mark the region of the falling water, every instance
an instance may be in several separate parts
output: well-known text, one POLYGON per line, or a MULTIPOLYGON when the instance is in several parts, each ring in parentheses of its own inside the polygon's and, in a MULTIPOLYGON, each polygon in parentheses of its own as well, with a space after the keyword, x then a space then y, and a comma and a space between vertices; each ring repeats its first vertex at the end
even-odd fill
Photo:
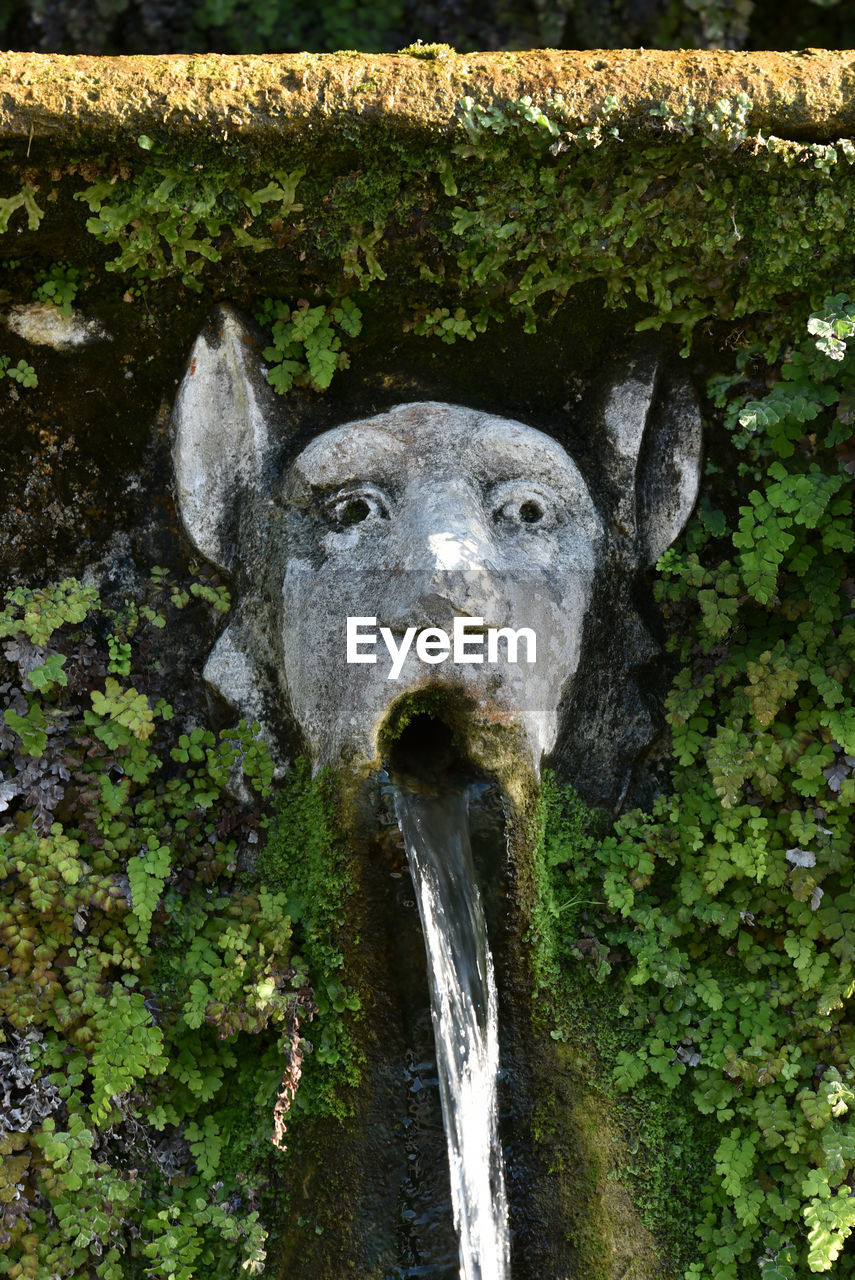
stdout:
POLYGON ((460 1280, 507 1280, 510 1271, 506 1197, 498 1133, 497 1078, 499 1061, 497 996, 483 910, 474 875, 468 825, 468 793, 454 788, 439 797, 397 789, 396 811, 407 851, 425 939, 442 1109, 448 1149, 453 1213, 459 1242, 460 1280))

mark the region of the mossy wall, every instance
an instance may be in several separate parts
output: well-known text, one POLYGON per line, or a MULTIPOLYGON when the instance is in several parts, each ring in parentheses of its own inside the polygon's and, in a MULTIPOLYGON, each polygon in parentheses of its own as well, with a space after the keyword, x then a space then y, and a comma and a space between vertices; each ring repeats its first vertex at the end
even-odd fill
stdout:
MULTIPOLYGON (((114 341, 69 357, 7 335, 3 349, 14 372, 22 359, 41 386, 22 387, 10 430, 13 467, 4 527, 7 569, 29 578, 43 570, 71 512, 75 544, 98 546, 130 507, 110 454, 132 468, 153 464, 150 423, 160 414, 162 439, 171 392, 193 335, 215 298, 230 298, 273 328, 269 358, 280 390, 296 384, 297 417, 307 432, 350 407, 381 405, 420 388, 556 422, 608 349, 639 323, 694 333, 694 352, 760 338, 768 351, 851 273, 851 250, 845 233, 850 205, 851 58, 845 54, 764 55, 640 53, 449 56, 440 48, 428 56, 93 60, 9 54, 0 120, 7 147, 1 226, 5 228, 4 291, 8 303, 58 297, 100 318, 114 341), (35 531, 25 488, 54 514, 35 531), (71 366, 87 384, 72 406, 71 366), (522 387, 511 371, 516 364, 534 373, 522 387), (301 394, 332 382, 325 397, 301 394), (108 370, 107 390, 93 389, 108 370)), ((156 490, 165 494, 169 478, 162 469, 156 490)))
POLYGON ((229 729, 227 710, 208 707, 200 674, 229 585, 192 559, 171 505, 168 412, 191 340, 214 302, 229 299, 257 318, 263 354, 299 444, 325 425, 414 396, 463 401, 545 427, 584 456, 594 437, 582 408, 600 369, 649 329, 682 354, 702 396, 709 437, 706 487, 684 543, 659 566, 659 614, 643 608, 673 656, 654 676, 667 700, 675 757, 654 762, 662 797, 652 814, 582 818, 566 795, 519 846, 518 983, 531 996, 535 1125, 545 1172, 542 1212, 576 1275, 651 1274, 776 1277, 851 1270, 852 1097, 850 856, 852 787, 851 472, 853 278, 853 55, 554 53, 456 56, 441 46, 392 57, 69 59, 7 54, 2 61, 0 239, 4 315, 24 307, 0 340, 6 501, 0 514, 3 576, 20 589, 4 613, 4 892, 0 967, 10 973, 0 1062, 17 1084, 2 1198, 6 1274, 217 1276, 289 1255, 346 1262, 349 1225, 312 1215, 311 1154, 301 1166, 300 1111, 331 1126, 366 1098, 353 1088, 359 1044, 380 1055, 380 1036, 359 1026, 359 929, 343 927, 341 849, 307 780, 298 780, 266 854, 258 799, 232 804, 225 781, 238 756, 261 790, 271 779, 251 728, 229 729), (34 342, 28 322, 58 313, 97 320, 109 336, 68 352, 34 342), (86 570, 100 589, 41 594, 45 582, 86 570), (278 1118, 294 1130, 294 1163, 269 1145, 278 1095, 278 1118), (308 901, 299 890, 309 872, 330 894, 308 901))

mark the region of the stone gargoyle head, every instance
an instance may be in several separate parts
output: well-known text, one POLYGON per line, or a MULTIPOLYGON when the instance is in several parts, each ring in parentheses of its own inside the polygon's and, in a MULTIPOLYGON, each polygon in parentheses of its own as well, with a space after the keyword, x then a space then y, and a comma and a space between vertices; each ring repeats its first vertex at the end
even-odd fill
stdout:
POLYGON ((300 450, 266 381, 256 342, 235 311, 223 307, 197 339, 175 403, 173 452, 178 506, 187 532, 200 554, 235 577, 237 609, 208 659, 204 676, 226 701, 265 726, 274 745, 284 724, 297 729, 315 765, 368 767, 379 762, 385 728, 402 707, 444 699, 467 726, 467 750, 474 762, 497 772, 497 741, 513 742, 511 754, 536 777, 544 758, 555 753, 567 716, 582 774, 610 773, 605 791, 627 790, 603 745, 603 735, 627 739, 608 749, 637 754, 650 730, 636 679, 632 698, 614 691, 654 648, 632 602, 631 581, 662 554, 681 530, 696 499, 700 467, 700 417, 686 380, 664 379, 657 358, 648 352, 624 362, 600 393, 593 426, 597 466, 586 475, 558 440, 528 425, 470 408, 433 401, 409 403, 322 432, 300 450))

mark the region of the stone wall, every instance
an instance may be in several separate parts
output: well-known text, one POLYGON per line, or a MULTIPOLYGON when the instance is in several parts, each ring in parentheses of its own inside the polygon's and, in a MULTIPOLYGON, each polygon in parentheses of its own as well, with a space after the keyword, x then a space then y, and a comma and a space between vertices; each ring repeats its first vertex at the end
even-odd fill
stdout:
POLYGON ((430 45, 396 56, 183 57, 103 60, 6 54, 0 61, 3 475, 0 564, 12 594, 1 618, 4 776, 0 967, 8 976, 0 1059, 7 1123, 1 1227, 17 1274, 136 1276, 150 1263, 185 1280, 266 1265, 338 1280, 345 1268, 381 1274, 388 1240, 370 1232, 395 1194, 371 1183, 377 1119, 391 1090, 387 1049, 403 1045, 386 950, 364 945, 386 918, 396 853, 371 794, 341 796, 299 770, 277 777, 255 730, 218 701, 200 674, 232 596, 245 599, 252 577, 207 563, 186 538, 174 501, 172 405, 193 343, 218 303, 238 308, 292 457, 322 430, 416 400, 452 402, 539 428, 576 458, 603 510, 614 482, 600 464, 614 371, 660 362, 660 407, 691 381, 706 425, 706 475, 694 521, 655 572, 639 562, 594 594, 596 616, 622 653, 594 666, 551 761, 561 778, 519 808, 506 894, 515 906, 503 964, 528 1146, 520 1156, 519 1274, 776 1276, 849 1269, 852 1067, 849 869, 853 780, 851 588, 852 364, 853 60, 849 53, 770 54, 611 52, 458 55, 430 45), (611 719, 591 717, 617 666, 624 682, 611 719), (610 813, 584 814, 568 784, 610 813), (269 1145, 274 1111, 290 1151, 269 1145), (354 1179, 363 1199, 344 1210, 354 1179))

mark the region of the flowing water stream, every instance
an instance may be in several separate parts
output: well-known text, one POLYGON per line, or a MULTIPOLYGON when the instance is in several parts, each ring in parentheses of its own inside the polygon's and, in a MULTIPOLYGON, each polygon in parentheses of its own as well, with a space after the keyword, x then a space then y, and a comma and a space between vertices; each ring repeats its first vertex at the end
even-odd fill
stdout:
POLYGON ((395 806, 413 878, 425 941, 441 1103, 448 1149, 453 1215, 459 1243, 460 1280, 508 1280, 510 1273, 507 1204, 498 1129, 497 1083, 499 1062, 497 995, 483 909, 475 878, 469 835, 469 792, 457 785, 438 796, 396 787, 395 806))

